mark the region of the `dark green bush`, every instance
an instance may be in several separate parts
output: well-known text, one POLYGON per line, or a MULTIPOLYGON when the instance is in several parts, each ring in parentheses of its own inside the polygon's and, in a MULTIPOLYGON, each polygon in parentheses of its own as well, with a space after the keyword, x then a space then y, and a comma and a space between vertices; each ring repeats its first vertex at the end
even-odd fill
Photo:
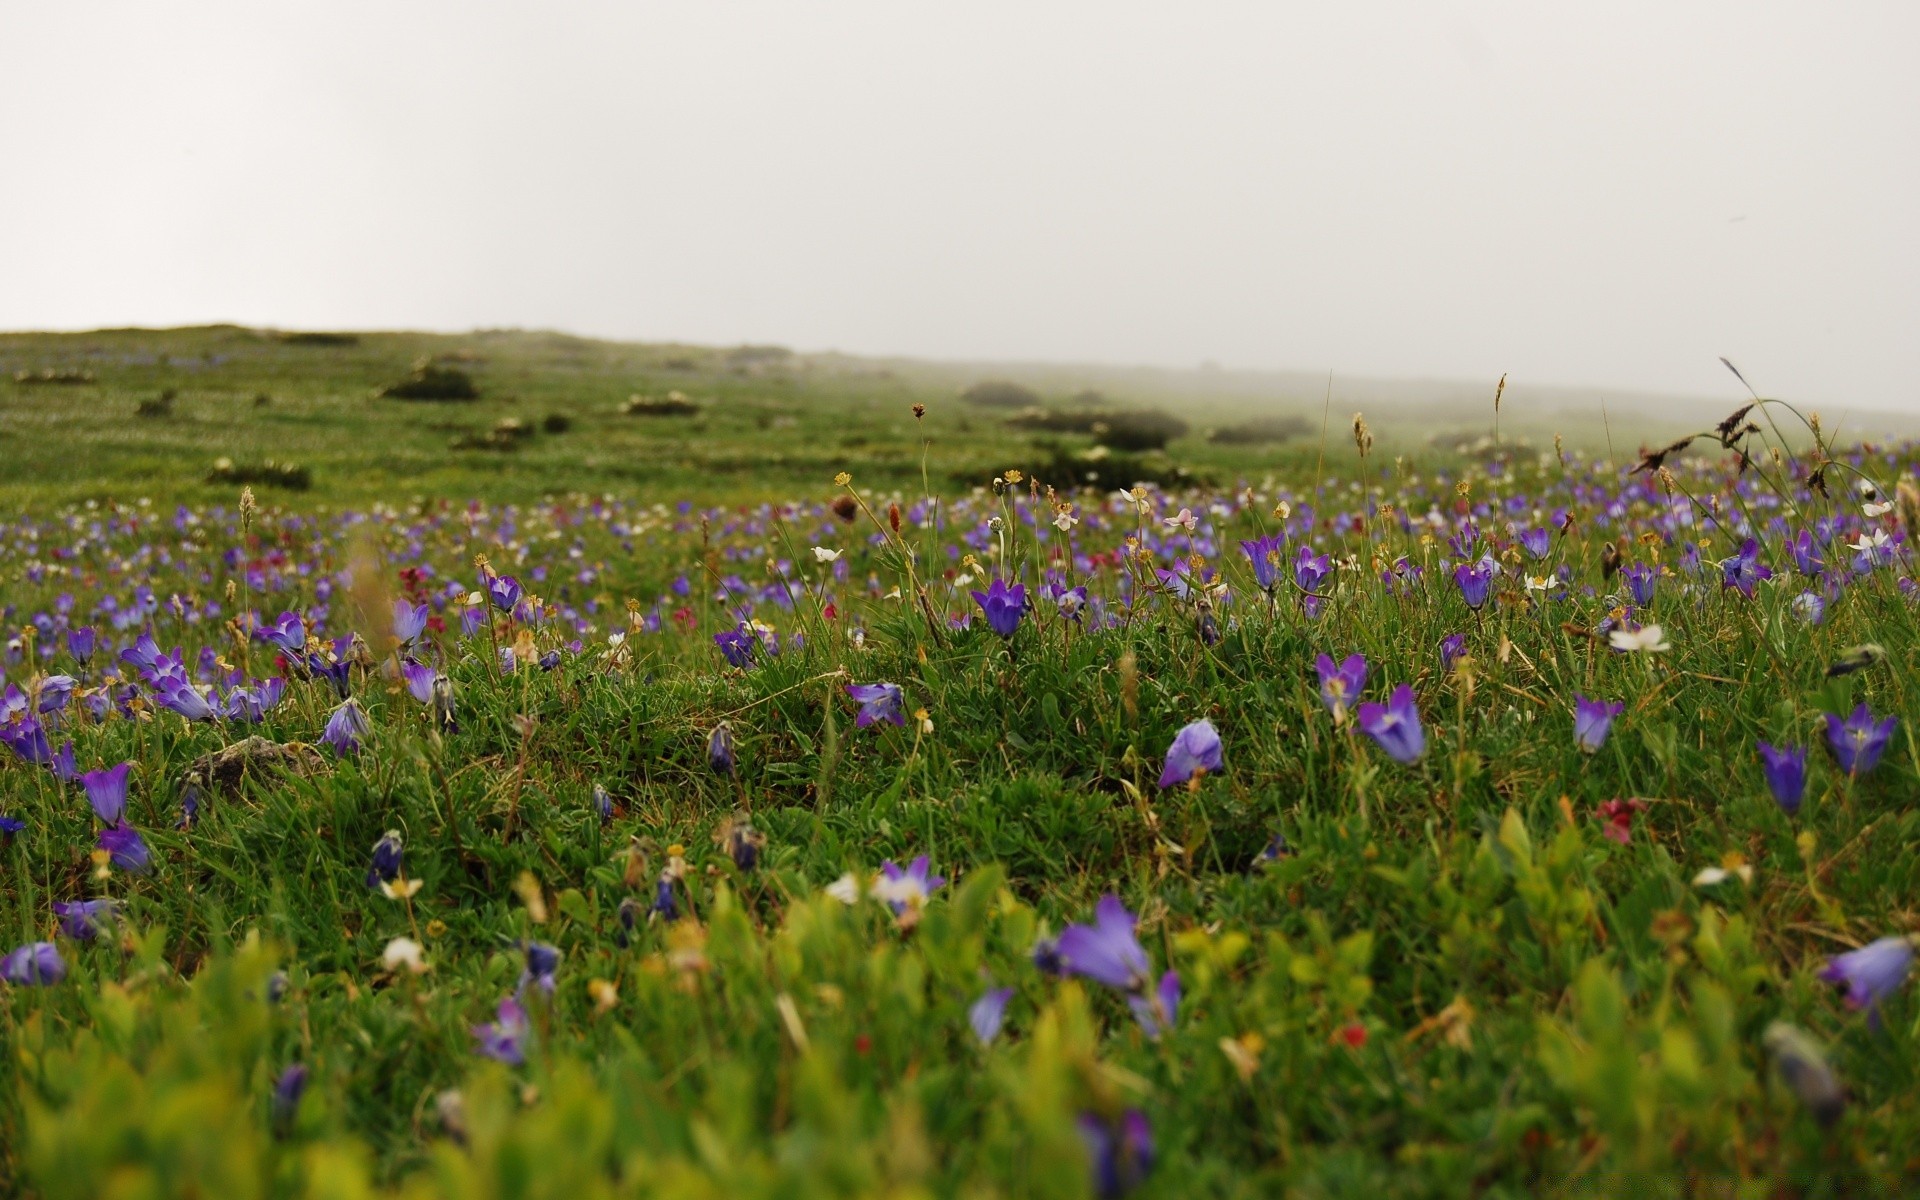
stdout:
POLYGON ((420 363, 407 378, 381 389, 378 395, 388 398, 425 401, 468 401, 477 399, 480 393, 470 375, 459 368, 420 363))
POLYGON ((1297 416, 1264 417, 1217 428, 1209 436, 1209 442, 1224 445, 1257 445, 1282 442, 1311 433, 1309 421, 1297 416))
POLYGON ((1023 385, 1010 381, 981 381, 962 391, 959 397, 966 403, 980 407, 995 408, 1021 409, 1039 405, 1041 398, 1038 393, 1023 385))

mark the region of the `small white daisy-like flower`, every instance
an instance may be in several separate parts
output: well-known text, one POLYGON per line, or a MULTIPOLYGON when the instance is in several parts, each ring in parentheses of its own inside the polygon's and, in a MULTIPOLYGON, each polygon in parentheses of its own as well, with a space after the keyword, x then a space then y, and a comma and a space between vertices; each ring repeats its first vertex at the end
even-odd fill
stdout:
POLYGON ((401 900, 410 898, 421 890, 423 884, 420 879, 401 879, 381 882, 380 889, 388 899, 401 900))
POLYGON ((1637 630, 1614 630, 1609 633, 1609 642, 1613 649, 1628 652, 1644 651, 1650 653, 1664 652, 1672 648, 1665 639, 1662 627, 1657 624, 1648 624, 1637 630))
POLYGON ((817 546, 811 549, 817 563, 830 563, 838 560, 845 551, 817 546))
POLYGON ((827 895, 849 906, 857 903, 860 897, 860 886, 857 878, 852 872, 848 872, 826 887, 825 891, 827 895))
POLYGON ((1891 502, 1868 502, 1863 505, 1863 514, 1869 518, 1877 518, 1893 510, 1894 506, 1891 502))
POLYGON ((1852 549, 1861 552, 1869 552, 1878 550, 1888 545, 1890 538, 1885 529, 1875 529, 1865 533, 1856 541, 1849 544, 1852 549))
POLYGON ((382 955, 382 964, 389 972, 397 972, 403 968, 413 974, 423 974, 430 968, 424 959, 424 949, 418 942, 406 937, 396 937, 387 944, 382 955))

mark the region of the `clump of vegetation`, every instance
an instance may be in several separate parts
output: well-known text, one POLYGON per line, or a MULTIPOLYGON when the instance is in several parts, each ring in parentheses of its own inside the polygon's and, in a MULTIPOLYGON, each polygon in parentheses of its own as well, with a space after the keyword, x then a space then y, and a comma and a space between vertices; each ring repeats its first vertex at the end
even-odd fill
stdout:
POLYGON ((312 479, 309 468, 289 462, 282 462, 270 459, 255 463, 236 464, 231 458, 223 457, 215 461, 205 478, 207 483, 221 485, 261 485, 295 491, 306 491, 311 487, 312 479))
POLYGON ((1260 445, 1282 442, 1311 433, 1311 426, 1305 419, 1297 416, 1276 416, 1258 418, 1217 428, 1208 436, 1211 443, 1223 445, 1260 445))
POLYGON ((569 433, 573 424, 572 418, 566 414, 558 413, 550 413, 541 421, 541 428, 543 432, 555 435, 569 433))
POLYGON ((479 398, 480 393, 471 376, 460 368, 440 365, 429 360, 416 362, 413 372, 407 378, 381 389, 376 395, 386 398, 422 401, 448 402, 469 401, 479 398))
POLYGON ((263 391, 255 394, 252 399, 252 405, 256 408, 263 408, 271 406, 273 402, 273 398, 271 394, 263 391))
POLYGON ((1107 411, 1084 409, 1051 410, 1033 409, 1010 419, 1008 423, 1011 427, 1037 431, 1086 434, 1093 437, 1097 443, 1115 450, 1136 452, 1163 449, 1168 442, 1186 434, 1189 428, 1186 422, 1164 411, 1147 409, 1107 411))
POLYGON ((960 392, 960 398, 963 402, 979 407, 989 408, 1022 409, 1039 405, 1042 399, 1037 392, 1017 382, 997 380, 979 382, 960 392))
POLYGON ((637 394, 630 396, 621 410, 625 415, 645 417, 672 417, 697 415, 701 407, 682 393, 676 390, 670 392, 663 398, 637 394))
POLYGON ((15 384, 23 386, 47 385, 60 386, 92 385, 96 380, 92 372, 77 368, 58 368, 47 367, 39 370, 21 369, 12 376, 15 384))
POLYGON ((173 406, 177 398, 177 391, 171 388, 162 391, 158 396, 140 399, 136 408, 136 416, 144 418, 170 418, 174 412, 173 406))
POLYGON ((453 440, 452 449, 473 449, 505 452, 519 449, 534 437, 534 428, 522 419, 509 417, 501 419, 490 429, 482 433, 469 433, 453 440))
POLYGON ((358 345, 360 336, 352 333, 317 331, 292 331, 279 334, 281 342, 292 345, 322 346, 333 347, 358 345))

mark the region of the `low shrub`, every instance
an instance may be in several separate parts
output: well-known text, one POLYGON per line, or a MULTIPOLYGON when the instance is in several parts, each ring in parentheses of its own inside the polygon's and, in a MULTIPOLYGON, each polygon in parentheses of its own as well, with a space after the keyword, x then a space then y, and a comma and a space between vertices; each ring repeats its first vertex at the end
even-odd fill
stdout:
POLYGON ((1022 409, 1037 406, 1041 401, 1039 394, 1024 385, 1010 381, 982 381, 960 392, 960 400, 975 406, 991 408, 1022 409))
POLYGON ((1209 442, 1224 445, 1258 445, 1282 442, 1311 433, 1309 421, 1297 416, 1264 417, 1217 428, 1208 437, 1209 442))
POLYGON ((621 410, 625 415, 647 417, 668 417, 697 415, 701 407, 677 390, 669 392, 664 398, 635 394, 629 397, 621 410))
POLYGON ((470 374, 458 368, 443 366, 424 361, 417 364, 410 376, 380 390, 376 395, 386 398, 425 401, 470 401, 478 398, 480 394, 470 374))
POLYGON ((222 457, 216 461, 205 477, 207 483, 222 485, 261 485, 296 491, 307 491, 311 486, 311 471, 304 466, 269 459, 258 463, 237 464, 230 458, 222 457))

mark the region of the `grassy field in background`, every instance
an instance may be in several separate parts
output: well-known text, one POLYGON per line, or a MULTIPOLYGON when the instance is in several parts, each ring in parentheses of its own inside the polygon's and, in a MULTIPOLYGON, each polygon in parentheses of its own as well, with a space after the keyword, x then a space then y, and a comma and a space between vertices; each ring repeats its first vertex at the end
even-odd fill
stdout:
POLYGON ((1915 445, 1825 442, 1786 405, 1762 404, 1636 472, 1626 448, 1666 444, 1681 416, 1634 409, 1567 431, 1513 400, 1498 445, 1452 449, 1492 431, 1492 403, 1424 415, 1336 400, 1323 450, 1320 396, 1259 396, 1156 376, 970 368, 514 334, 301 336, 223 329, 0 336, 0 663, 0 1192, 50 1196, 923 1197, 1843 1197, 1915 1194, 1920 1008, 1907 981, 1920 914, 1915 445), (1096 388, 1113 408, 1177 409, 1193 429, 1158 454, 1095 453, 1091 435, 1024 433, 956 392, 992 377, 1024 379, 1056 411, 1096 388), (431 403, 376 396, 426 360, 471 373, 479 399, 431 403), (1219 446, 1206 432, 1256 415, 1302 416, 1310 432, 1274 446, 1219 446), (219 459, 308 469, 306 490, 207 480, 219 459), (512 449, 455 449, 511 419, 534 431, 512 449), (679 392, 697 413, 631 417, 624 403, 679 392), (1119 461, 1160 484, 1075 488, 1119 461), (1799 773, 1769 766, 1760 746, 1801 754, 1799 773))

